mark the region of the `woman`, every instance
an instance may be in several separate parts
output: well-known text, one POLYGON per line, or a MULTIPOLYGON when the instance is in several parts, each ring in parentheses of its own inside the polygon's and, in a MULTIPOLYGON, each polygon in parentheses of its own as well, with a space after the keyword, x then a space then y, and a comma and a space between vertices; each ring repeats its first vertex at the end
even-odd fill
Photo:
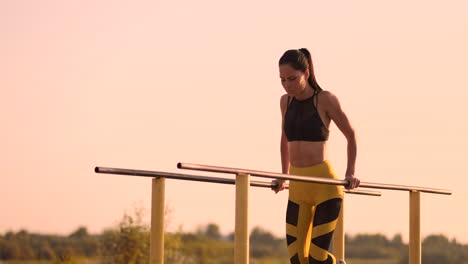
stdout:
MULTIPOLYGON (((334 122, 347 139, 347 167, 345 179, 349 181, 348 190, 359 186, 360 180, 355 176, 356 146, 356 140, 354 131, 348 119, 341 108, 337 97, 328 91, 323 91, 316 81, 314 74, 311 56, 307 49, 287 50, 279 60, 279 67, 281 82, 287 94, 283 95, 280 100, 280 106, 282 114, 281 158, 282 164, 282 172, 286 174, 333 178, 337 178, 329 163, 325 158, 326 142, 328 138, 330 121, 334 122)), ((342 260, 337 261, 328 250, 340 211, 343 194, 341 186, 291 181, 289 187, 289 197, 286 215, 286 227, 288 251, 291 264, 300 264, 323 263, 329 264, 346 263, 342 260)), ((284 180, 277 179, 272 182, 277 186, 273 190, 277 193, 284 189, 284 180)))

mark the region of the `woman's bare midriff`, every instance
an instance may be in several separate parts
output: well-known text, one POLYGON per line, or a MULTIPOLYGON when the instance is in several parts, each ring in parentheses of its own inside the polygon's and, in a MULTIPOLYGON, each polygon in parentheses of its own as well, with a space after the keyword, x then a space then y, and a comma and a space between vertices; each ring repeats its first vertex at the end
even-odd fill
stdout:
POLYGON ((321 142, 299 141, 294 141, 292 142, 288 142, 289 155, 290 159, 290 163, 295 167, 306 167, 311 166, 322 163, 325 159, 326 142, 321 142))

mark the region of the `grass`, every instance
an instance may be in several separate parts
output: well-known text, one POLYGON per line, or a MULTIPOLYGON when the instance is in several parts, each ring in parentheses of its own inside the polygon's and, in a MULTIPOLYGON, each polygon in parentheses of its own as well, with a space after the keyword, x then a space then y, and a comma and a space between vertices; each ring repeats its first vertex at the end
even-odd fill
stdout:
POLYGON ((94 259, 78 258, 80 259, 75 259, 72 261, 64 262, 48 260, 12 260, 8 261, 4 260, 0 260, 0 264, 55 264, 59 263, 80 264, 100 264, 100 263, 99 259, 94 259))
POLYGON ((398 262, 397 260, 389 259, 346 259, 347 263, 348 264, 397 264, 398 262))

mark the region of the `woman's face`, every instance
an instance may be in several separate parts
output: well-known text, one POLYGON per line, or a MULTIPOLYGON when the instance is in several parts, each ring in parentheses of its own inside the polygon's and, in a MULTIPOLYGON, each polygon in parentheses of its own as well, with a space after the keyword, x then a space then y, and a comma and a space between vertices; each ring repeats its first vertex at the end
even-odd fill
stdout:
POLYGON ((279 66, 280 77, 282 85, 286 92, 291 95, 295 95, 299 94, 304 91, 307 85, 308 71, 304 72, 296 70, 287 64, 284 64, 279 66))

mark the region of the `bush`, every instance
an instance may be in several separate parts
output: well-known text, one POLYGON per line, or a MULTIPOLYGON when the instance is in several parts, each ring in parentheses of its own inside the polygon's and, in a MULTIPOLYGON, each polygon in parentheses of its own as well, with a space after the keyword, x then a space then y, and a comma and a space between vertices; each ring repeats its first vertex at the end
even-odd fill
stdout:
POLYGON ((136 209, 134 216, 125 214, 116 229, 109 229, 104 231, 101 238, 101 248, 103 256, 102 260, 104 264, 141 264, 149 262, 149 247, 150 243, 149 228, 148 226, 142 223, 142 218, 143 214, 141 209, 136 209))

